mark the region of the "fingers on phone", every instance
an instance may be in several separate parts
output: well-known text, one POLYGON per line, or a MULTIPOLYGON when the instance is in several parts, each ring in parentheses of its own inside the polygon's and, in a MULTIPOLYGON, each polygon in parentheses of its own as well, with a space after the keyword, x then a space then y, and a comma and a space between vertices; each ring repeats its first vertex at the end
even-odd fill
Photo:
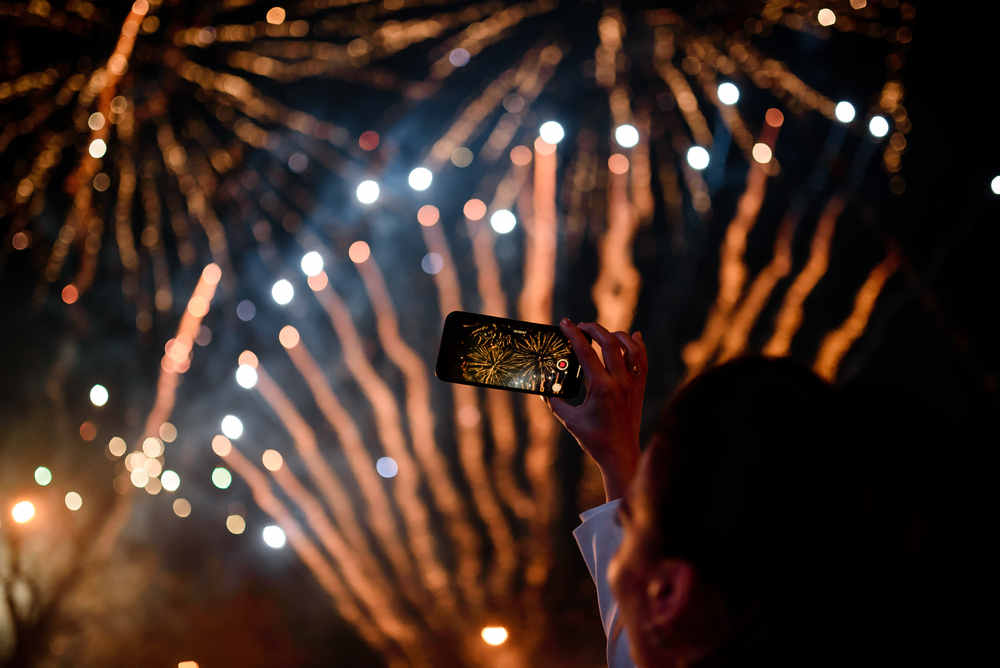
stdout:
POLYGON ((640 375, 646 371, 646 357, 644 345, 641 342, 641 336, 638 342, 626 333, 621 331, 613 333, 621 345, 625 352, 625 361, 629 371, 635 375, 640 375))
POLYGON ((561 331, 570 341, 573 349, 587 378, 594 378, 596 374, 604 371, 601 362, 586 336, 581 329, 565 318, 560 324, 561 331))
POLYGON ((593 339, 597 341, 601 347, 605 366, 610 374, 614 376, 620 376, 626 373, 622 347, 620 341, 604 327, 596 323, 586 323, 580 328, 591 335, 593 339))

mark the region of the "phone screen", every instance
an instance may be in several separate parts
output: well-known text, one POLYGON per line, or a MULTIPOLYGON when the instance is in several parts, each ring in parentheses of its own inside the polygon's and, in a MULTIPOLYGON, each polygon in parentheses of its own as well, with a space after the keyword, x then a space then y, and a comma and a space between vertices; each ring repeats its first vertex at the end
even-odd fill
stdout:
POLYGON ((446 317, 436 368, 436 376, 444 381, 553 396, 575 397, 583 381, 580 366, 568 340, 557 327, 455 311, 446 317))

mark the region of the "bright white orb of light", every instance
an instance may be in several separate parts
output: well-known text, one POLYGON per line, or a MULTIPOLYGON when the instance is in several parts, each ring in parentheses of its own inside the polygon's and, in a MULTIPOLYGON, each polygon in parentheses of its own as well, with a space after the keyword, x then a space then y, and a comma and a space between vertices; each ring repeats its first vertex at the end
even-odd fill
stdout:
POLYGON ((324 262, 322 257, 317 251, 311 251, 302 257, 301 265, 302 271, 308 276, 315 276, 321 273, 324 268, 324 262))
POLYGON ((226 468, 218 467, 213 470, 211 477, 213 484, 220 489, 226 489, 231 485, 232 479, 231 473, 226 468))
POLYGON ((45 467, 38 467, 34 473, 34 478, 37 484, 44 486, 48 485, 52 479, 52 475, 49 469, 45 467))
POLYGON ((357 198, 361 203, 368 204, 374 203, 379 198, 379 186, 375 181, 367 180, 359 184, 356 193, 357 198))
POLYGON ((991 190, 996 194, 1000 195, 1000 176, 996 176, 991 182, 991 190))
POLYGON ((843 123, 849 123, 854 119, 856 114, 854 106, 848 102, 842 101, 837 104, 835 108, 835 115, 838 120, 843 123))
POLYGON ((835 13, 831 10, 827 8, 823 8, 818 12, 817 19, 820 24, 825 27, 831 26, 835 23, 837 18, 835 13))
POLYGON ((12 516, 16 523, 24 523, 32 519, 35 514, 35 509, 32 503, 24 501, 15 505, 12 510, 12 516))
POLYGON ((239 366, 235 374, 237 383, 242 387, 246 389, 251 389, 256 385, 258 377, 256 371, 252 366, 244 364, 239 366))
POLYGON ((710 158, 707 150, 700 146, 692 146, 687 153, 687 160, 690 166, 697 170, 703 170, 708 166, 710 158))
POLYGON ((490 224, 497 233, 505 234, 513 230, 516 225, 516 218, 513 213, 506 209, 502 209, 495 212, 490 219, 490 224))
POLYGON ((457 67, 463 67, 470 61, 471 56, 467 50, 459 48, 456 48, 449 53, 448 59, 451 64, 457 67))
POLYGON ((887 134, 889 130, 889 125, 886 119, 881 116, 874 116, 870 121, 869 126, 869 130, 873 136, 881 138, 887 134))
POLYGON ((221 426, 224 435, 231 439, 237 439, 243 434, 243 424, 236 416, 230 415, 226 415, 222 421, 221 426))
POLYGON ((292 299, 294 295, 294 289, 290 282, 284 279, 281 279, 274 284, 271 291, 273 299, 280 305, 288 304, 292 299))
POLYGON ((734 84, 727 82, 720 85, 717 92, 720 101, 724 104, 729 105, 733 105, 737 103, 740 95, 739 90, 734 84))
POLYGON ((107 390, 104 386, 97 384, 92 387, 90 391, 90 400, 94 405, 99 407, 105 405, 109 398, 109 394, 107 390))
POLYGON ((431 171, 424 167, 418 167, 411 171, 408 178, 408 182, 411 188, 418 191, 426 190, 431 184, 433 179, 433 175, 431 171))
POLYGON ((639 142, 639 134, 637 130, 633 125, 625 124, 616 128, 615 133, 615 138, 618 144, 623 147, 628 148, 634 147, 639 142))
POLYGON ((549 144, 556 144, 564 138, 565 134, 563 127, 557 121, 547 121, 540 126, 539 133, 542 139, 549 144))
POLYGON ((481 636, 486 643, 492 646, 497 646, 503 644, 508 638, 508 631, 503 627, 484 627, 481 632, 481 636))
POLYGON ((376 463, 376 469, 379 475, 385 478, 393 478, 398 472, 398 464, 392 457, 380 457, 376 463))
POLYGON ((171 470, 166 470, 161 474, 160 479, 163 488, 171 492, 175 491, 179 488, 180 480, 179 475, 175 472, 171 470))
POLYGON ((264 542, 269 546, 276 549, 283 547, 286 541, 286 537, 285 534, 280 527, 271 525, 264 528, 262 533, 264 542))
POLYGON ((79 493, 71 491, 72 492, 67 493, 64 499, 66 505, 68 509, 74 511, 79 510, 82 506, 82 498, 79 493))
POLYGON ((103 139, 96 139, 91 142, 88 149, 90 155, 95 158, 100 158, 104 156, 107 150, 107 146, 103 139))

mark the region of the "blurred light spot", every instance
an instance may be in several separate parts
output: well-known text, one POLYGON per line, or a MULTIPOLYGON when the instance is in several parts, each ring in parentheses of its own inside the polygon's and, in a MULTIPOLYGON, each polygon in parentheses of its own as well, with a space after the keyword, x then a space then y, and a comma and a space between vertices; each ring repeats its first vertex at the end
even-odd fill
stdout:
POLYGON ((487 206, 482 200, 476 199, 469 199, 463 207, 463 214, 470 220, 476 221, 482 219, 485 215, 487 210, 487 206))
POLYGON ((121 438, 116 436, 109 440, 109 450, 112 455, 119 457, 124 454, 127 448, 126 442, 121 438))
POLYGON ((616 127, 615 134, 616 142, 621 146, 627 148, 635 147, 639 140, 639 134, 637 130, 634 126, 627 124, 616 127))
POLYGON ((109 398, 109 394, 106 388, 99 384, 95 384, 90 391, 90 399, 93 404, 98 407, 103 406, 106 404, 109 398))
POLYGON ((870 121, 869 126, 869 130, 873 136, 881 138, 887 134, 889 130, 889 125, 886 119, 881 116, 874 116, 870 121))
POLYGON ((13 236, 12 241, 12 245, 15 250, 22 250, 28 247, 30 240, 28 236, 25 232, 18 232, 13 236))
POLYGON ((232 479, 231 473, 226 468, 218 467, 213 470, 211 477, 213 484, 220 489, 226 489, 231 485, 232 479))
POLYGON ((238 439, 242 435, 244 427, 240 419, 232 415, 226 415, 221 422, 221 427, 224 435, 230 439, 238 439))
POLYGON ((171 470, 167 470, 162 473, 160 478, 163 488, 171 492, 175 491, 179 488, 180 480, 179 475, 175 472, 171 470))
POLYGON ((225 457, 229 455, 232 449, 232 445, 229 439, 223 435, 217 435, 213 438, 211 446, 213 451, 220 457, 225 457))
POLYGON ((772 150, 765 143, 756 143, 752 149, 752 155, 755 161, 762 164, 768 163, 772 157, 772 150))
POLYGON ((375 181, 367 180, 361 183, 357 188, 356 194, 357 198, 361 203, 368 204, 374 203, 379 198, 379 186, 375 181))
POLYGON ((440 211, 433 205, 428 204, 423 206, 418 210, 417 219, 420 224, 428 227, 432 226, 438 222, 440 218, 440 211))
POLYGON ((830 26, 836 23, 836 14, 831 10, 827 8, 824 8, 819 10, 817 17, 818 22, 823 26, 830 26))
POLYGON ((889 184, 890 190, 895 194, 902 194, 905 190, 906 185, 904 179, 898 175, 891 178, 889 184))
POLYGON ((621 175, 627 173, 629 169, 629 162, 626 156, 621 154, 614 154, 609 157, 608 163, 609 169, 612 173, 621 175))
POLYGON ((89 442, 95 439, 97 434, 97 429, 95 425, 89 421, 82 424, 79 431, 82 439, 89 442))
POLYGON ((551 155, 556 152, 556 144, 546 142, 542 137, 537 137, 534 143, 534 149, 537 154, 542 155, 551 155))
POLYGON ((411 188, 418 191, 426 190, 431 184, 433 179, 433 175, 428 168, 419 167, 412 170, 408 177, 408 182, 411 188))
POLYGON ((1000 195, 1000 176, 996 176, 991 182, 991 190, 996 194, 1000 195))
POLYGON ((238 365, 246 365, 256 369, 259 363, 256 355, 251 350, 245 350, 240 355, 238 359, 238 365))
POLYGON ((213 285, 217 284, 221 279, 222 274, 221 269, 216 263, 210 263, 202 270, 202 277, 208 284, 213 285))
POLYGON ((143 463, 142 469, 143 468, 151 478, 157 478, 162 472, 162 463, 156 458, 148 457, 143 463))
POLYGON ((284 348, 291 349, 298 345, 300 341, 300 336, 296 328, 288 324, 279 331, 279 341, 284 348))
POLYGON ((256 385, 258 377, 255 369, 248 365, 240 365, 235 374, 237 383, 242 387, 246 389, 251 389, 256 385))
POLYGON ((201 29, 198 34, 198 41, 201 43, 206 45, 211 44, 216 40, 217 34, 213 27, 207 26, 201 29))
POLYGON ((520 112, 525 107, 525 101, 523 97, 515 92, 504 97, 502 104, 505 110, 513 114, 520 112))
MULTIPOLYGON (((184 518, 189 516, 191 512, 191 504, 185 498, 178 498, 173 501, 172 507, 175 514, 179 517, 184 518)), ((194 662, 186 662, 190 664, 194 662)))
POLYGON ((328 277, 326 273, 321 271, 320 273, 314 276, 309 276, 307 279, 307 283, 311 290, 318 292, 327 286, 328 282, 328 277))
POLYGON ((734 84, 727 82, 719 85, 717 92, 720 102, 727 105, 733 105, 737 103, 740 95, 739 90, 734 84))
POLYGON ((172 443, 177 437, 178 432, 175 426, 169 422, 163 422, 158 431, 161 440, 167 443, 172 443))
POLYGON ((865 8, 867 4, 867 0, 850 0, 850 4, 853 9, 859 10, 865 8))
POLYGON ((565 134, 563 127, 557 121, 547 121, 540 126, 539 133, 543 140, 551 144, 556 144, 564 138, 565 134))
POLYGON ((79 510, 82 506, 82 498, 79 493, 72 491, 67 493, 64 500, 66 505, 69 510, 74 511, 79 510))
POLYGON ((111 181, 109 176, 103 172, 99 172, 94 178, 93 183, 94 189, 100 192, 104 192, 109 188, 111 181))
POLYGON ((89 146, 88 153, 94 158, 101 158, 106 154, 107 146, 104 140, 98 138, 92 141, 89 146))
POLYGON ((687 160, 690 166, 697 170, 703 170, 709 165, 709 154, 707 150, 700 146, 692 146, 687 153, 687 160))
POLYGON ((22 501, 15 505, 12 510, 12 516, 16 523, 24 523, 32 519, 35 514, 35 509, 32 503, 27 501, 22 501))
POLYGON ((209 304, 207 300, 201 296, 195 295, 190 298, 187 307, 187 311, 193 316, 197 318, 204 317, 208 312, 209 308, 209 304))
POLYGON ((463 67, 470 61, 470 55, 467 50, 460 48, 455 48, 449 54, 448 59, 451 64, 457 67, 463 67))
POLYGON ((513 230, 516 225, 516 219, 513 213, 506 209, 502 209, 495 212, 490 219, 490 223, 494 230, 499 233, 504 234, 508 233, 513 230))
POLYGON ((350 56, 357 58, 364 56, 371 49, 368 41, 363 38, 358 38, 351 41, 348 45, 347 49, 350 56))
POLYGON ((359 147, 366 151, 371 151, 378 147, 380 139, 378 133, 371 131, 367 131, 362 133, 359 139, 359 147))
POLYGON ((290 282, 285 279, 281 279, 272 286, 271 294, 276 303, 280 305, 288 304, 292 299, 294 295, 294 289, 290 282))
POLYGON ((88 119, 88 126, 92 131, 97 131, 103 128, 105 124, 105 119, 104 115, 100 112, 94 112, 88 119))
POLYGON ((157 437, 148 437, 143 441, 142 450, 147 457, 154 458, 158 457, 163 454, 164 450, 163 444, 157 437))
POLYGON ((353 242, 349 248, 349 257, 354 263, 359 264, 367 261, 371 253, 369 245, 365 242, 360 240, 353 242))
POLYGON ((34 478, 37 484, 44 486, 48 485, 52 479, 51 471, 45 467, 38 467, 34 473, 34 478))
POLYGON ((241 321, 248 322, 255 316, 256 310, 255 306, 249 299, 245 299, 238 304, 237 309, 237 315, 241 321))
POLYGON ((305 254, 301 261, 301 270, 308 276, 314 276, 323 271, 324 263, 322 256, 317 251, 312 251, 305 254))
POLYGON ((504 643, 508 638, 508 631, 503 627, 484 627, 481 632, 481 636, 486 643, 492 646, 498 646, 504 643))
POLYGON ((392 457, 380 457, 376 463, 376 469, 379 475, 385 478, 391 478, 396 476, 398 472, 398 464, 392 457))
POLYGON ((843 123, 850 123, 855 117, 855 108, 849 102, 843 101, 837 104, 835 108, 835 115, 838 120, 843 123))
POLYGON ((282 7, 273 7, 266 13, 266 19, 269 24, 278 25, 285 21, 286 13, 282 7))
POLYGON ((115 113, 118 114, 124 113, 128 109, 128 104, 127 99, 123 96, 120 95, 113 98, 110 104, 110 110, 115 113))
POLYGON ((765 122, 772 127, 781 127, 784 121, 784 117, 781 111, 775 108, 769 108, 765 115, 765 122))
MULTIPOLYGON (((147 472, 151 476, 144 488, 149 495, 158 495, 162 490, 162 484, 160 480, 151 473, 147 472)), ((157 460, 149 460, 153 462, 157 460)))
POLYGON ((263 466, 270 471, 278 471, 283 466, 283 459, 281 454, 275 450, 269 449, 264 451, 262 458, 263 466))
POLYGON ((520 145, 513 148, 510 153, 511 160, 515 165, 524 166, 530 163, 533 157, 531 149, 526 146, 520 145))
POLYGON ((457 413, 457 418, 460 424, 466 427, 476 427, 480 422, 481 418, 481 414, 479 410, 476 406, 469 404, 461 406, 457 413))
POLYGON ((239 535, 245 531, 246 525, 245 520, 240 515, 228 515, 226 522, 227 529, 233 534, 239 535))
POLYGON ((262 534, 264 542, 269 546, 276 549, 283 547, 286 541, 285 533, 277 526, 271 525, 264 528, 262 534))
POLYGON ((135 451, 128 454, 125 459, 125 466, 127 470, 132 471, 138 469, 144 469, 144 465, 147 458, 143 452, 139 451, 135 451))
POLYGON ((468 167, 472 162, 474 158, 473 152, 469 149, 465 147, 458 147, 451 155, 451 160, 454 165, 461 168, 468 167))
POLYGON ((178 664, 177 668, 199 668, 199 665, 194 661, 183 661, 178 664))
POLYGON ((76 287, 72 285, 66 285, 61 292, 61 297, 66 304, 73 304, 79 299, 79 293, 76 287))
POLYGON ((430 252, 423 257, 421 263, 421 267, 425 273, 433 275, 438 273, 443 269, 444 265, 443 257, 439 254, 434 252, 430 252))
POLYGON ((130 479, 133 485, 138 488, 143 488, 149 482, 149 475, 144 469, 136 468, 130 473, 130 479))
POLYGON ((293 173, 300 174, 308 167, 308 160, 307 156, 300 152, 296 152, 291 155, 288 161, 288 167, 293 173))

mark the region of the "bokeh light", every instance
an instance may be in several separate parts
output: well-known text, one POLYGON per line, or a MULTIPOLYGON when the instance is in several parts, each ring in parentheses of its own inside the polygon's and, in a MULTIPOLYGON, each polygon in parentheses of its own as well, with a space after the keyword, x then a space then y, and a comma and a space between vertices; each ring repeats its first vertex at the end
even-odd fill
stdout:
POLYGON ((880 138, 884 137, 888 132, 890 128, 887 120, 881 116, 874 116, 869 123, 869 130, 873 136, 880 138))
POLYGON ((296 347, 299 343, 300 337, 298 330, 294 327, 288 324, 279 331, 279 342, 284 348, 289 349, 296 347))
POLYGON ((524 166, 530 163, 533 157, 531 149, 526 146, 518 145, 513 148, 510 152, 511 161, 516 165, 520 166, 524 166))
POLYGON ((300 152, 296 152, 289 157, 288 164, 289 170, 295 174, 299 174, 305 171, 308 166, 308 160, 307 156, 300 152))
POLYGON ((457 167, 462 168, 468 167, 473 162, 474 156, 473 152, 469 149, 465 147, 459 147, 452 152, 450 159, 453 164, 457 167))
POLYGON ((272 298, 280 305, 285 305, 289 303, 294 296, 294 289, 290 282, 284 278, 274 283, 271 290, 272 298))
POLYGON ((614 154, 609 157, 608 164, 609 169, 612 173, 620 175, 627 173, 629 169, 629 162, 627 157, 622 154, 614 154))
POLYGON ((469 220, 476 221, 481 220, 485 215, 487 211, 487 206, 482 200, 476 199, 470 199, 465 204, 463 208, 463 213, 469 220))
POLYGON ((164 489, 172 492, 178 490, 180 483, 180 477, 175 471, 169 470, 164 470, 160 477, 161 483, 164 489))
POLYGON ((190 515, 192 508, 190 502, 183 498, 178 498, 173 501, 172 507, 174 512, 178 517, 185 518, 190 515))
POLYGON ((74 511, 79 510, 82 506, 82 498, 80 494, 74 491, 66 493, 64 500, 66 506, 69 510, 74 511))
POLYGON ((429 204, 423 206, 418 210, 417 219, 421 225, 429 227, 437 223, 440 218, 440 213, 437 207, 429 204))
POLYGON ((424 272, 431 275, 437 274, 443 269, 444 265, 443 257, 439 254, 434 252, 430 252, 423 257, 421 263, 421 267, 424 272))
POLYGON ((412 170, 409 174, 408 179, 408 183, 411 188, 418 191, 424 191, 430 186, 433 180, 433 175, 431 171, 424 167, 419 167, 412 170))
POLYGON ((225 436, 220 434, 213 437, 211 446, 214 453, 221 457, 225 457, 229 455, 232 449, 232 445, 229 439, 225 436))
POLYGON ((226 522, 227 529, 233 534, 239 535, 245 531, 246 525, 245 520, 240 515, 228 515, 226 522))
POLYGON ((770 147, 763 143, 756 143, 752 149, 752 156, 756 162, 763 164, 770 162, 772 155, 772 151, 770 147))
POLYGON ((482 640, 492 646, 498 646, 504 643, 508 639, 509 635, 506 629, 502 626, 492 627, 494 626, 483 627, 481 634, 482 640))
POLYGON ((350 259, 356 264, 360 264, 368 260, 371 253, 369 245, 364 241, 359 240, 354 242, 349 248, 348 254, 350 259))
POLYGON ((61 292, 61 297, 66 304, 73 304, 79 299, 79 291, 74 285, 66 285, 61 292))
POLYGON ((122 456, 125 452, 127 448, 126 442, 120 437, 117 436, 110 439, 108 447, 110 453, 116 457, 122 456))
POLYGON ((246 365, 256 369, 259 363, 256 354, 249 350, 245 350, 238 356, 238 365, 246 365))
POLYGON ((366 151, 372 151, 378 147, 380 140, 380 136, 375 131, 367 131, 362 133, 359 139, 359 147, 366 151))
POLYGON ((235 374, 237 383, 242 387, 246 389, 251 389, 256 385, 258 377, 256 370, 252 367, 248 365, 240 365, 235 374))
POLYGON ((273 472, 280 470, 283 464, 283 459, 281 454, 275 450, 271 449, 266 449, 262 455, 262 465, 268 470, 273 472))
POLYGON ((264 542, 269 546, 276 549, 282 548, 285 544, 286 538, 285 534, 280 527, 272 525, 263 528, 262 534, 264 542))
POLYGON ((98 138, 93 140, 90 144, 88 150, 89 154, 94 158, 102 158, 106 153, 107 149, 107 145, 104 140, 98 138))
POLYGON ((196 661, 183 661, 179 662, 177 668, 200 668, 196 661))
POLYGON ((109 398, 109 394, 106 388, 99 384, 95 384, 90 391, 90 399, 93 405, 100 407, 105 405, 109 398))
POLYGON ((171 422, 163 422, 159 428, 158 431, 160 438, 163 442, 172 443, 177 437, 178 433, 176 428, 171 422))
POLYGON ((627 148, 634 147, 639 141, 639 134, 637 129, 633 125, 625 124, 616 128, 615 133, 616 142, 621 146, 627 148))
POLYGON ((821 26, 827 27, 836 24, 836 14, 831 10, 827 8, 819 9, 817 16, 817 20, 821 26))
POLYGON ((133 485, 138 488, 142 488, 145 487, 149 480, 149 474, 144 469, 138 468, 132 471, 130 475, 130 480, 133 485))
POLYGON ((855 118, 856 112, 854 106, 848 102, 842 101, 836 105, 834 112, 837 119, 838 120, 843 123, 850 123, 855 118))
POLYGON ((88 126, 92 131, 97 131, 103 128, 105 124, 105 119, 104 115, 100 112, 94 112, 88 119, 88 126))
POLYGON ((15 522, 20 523, 24 523, 32 519, 35 514, 35 509, 33 503, 26 501, 22 501, 15 505, 12 510, 12 516, 15 522))
POLYGON ((386 478, 391 478, 396 476, 398 472, 398 464, 392 457, 381 457, 376 462, 376 470, 381 477, 386 478))
POLYGON ((693 169, 700 170, 707 168, 710 158, 707 150, 700 146, 692 146, 687 153, 687 162, 693 169))
POLYGON ((448 56, 448 59, 451 64, 457 67, 463 67, 470 61, 470 55, 467 50, 460 48, 456 48, 451 51, 448 56))
POLYGON ((778 128, 782 126, 784 120, 784 116, 781 111, 776 108, 769 108, 765 115, 765 122, 772 127, 778 128))
POLYGON ((1000 176, 997 176, 992 179, 991 184, 991 188, 994 193, 1000 195, 1000 176))
POLYGON ((273 25, 279 25, 285 21, 286 15, 285 9, 281 7, 274 7, 269 9, 266 15, 266 22, 273 25))
POLYGON ((317 251, 310 251, 303 256, 300 266, 303 272, 308 276, 315 276, 324 270, 324 262, 322 257, 317 251))
POLYGON ((359 184, 356 191, 357 198, 361 203, 368 204, 374 203, 379 198, 379 186, 375 181, 367 180, 359 184))
POLYGON ((143 441, 142 448, 143 453, 148 457, 154 458, 162 455, 164 451, 164 447, 161 441, 155 437, 148 437, 143 441))
POLYGON ((37 467, 34 473, 34 478, 37 484, 44 486, 48 485, 52 480, 52 475, 50 470, 45 467, 37 467))
POLYGON ((512 212, 506 209, 502 209, 495 212, 490 219, 490 224, 495 231, 502 234, 506 234, 513 230, 516 225, 516 218, 512 212))
POLYGON ((97 435, 97 429, 95 425, 89 421, 85 421, 81 426, 79 432, 82 439, 88 442, 93 441, 97 435))
POLYGON ((222 467, 218 467, 213 470, 211 477, 212 482, 218 489, 226 489, 232 484, 232 475, 228 469, 222 467))
POLYGON ((253 319, 256 313, 255 305, 249 300, 245 299, 240 302, 237 306, 237 317, 244 322, 248 322, 253 319))
POLYGON ((557 144, 564 138, 565 132, 561 124, 555 121, 547 121, 540 126, 539 131, 540 137, 546 142, 550 144, 557 144))
POLYGON ((721 103, 728 105, 733 105, 738 102, 740 95, 739 89, 733 83, 727 82, 722 84, 718 87, 717 94, 721 103))
POLYGON ((226 415, 221 422, 221 428, 224 435, 230 439, 238 439, 242 435, 244 427, 240 419, 233 415, 226 415))

